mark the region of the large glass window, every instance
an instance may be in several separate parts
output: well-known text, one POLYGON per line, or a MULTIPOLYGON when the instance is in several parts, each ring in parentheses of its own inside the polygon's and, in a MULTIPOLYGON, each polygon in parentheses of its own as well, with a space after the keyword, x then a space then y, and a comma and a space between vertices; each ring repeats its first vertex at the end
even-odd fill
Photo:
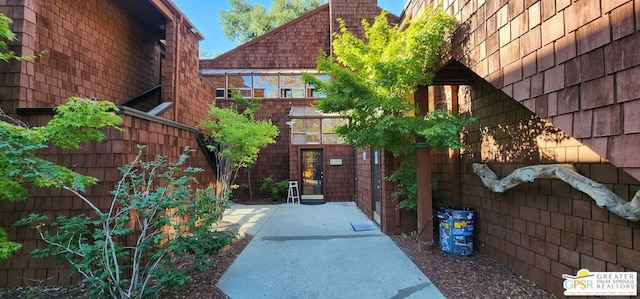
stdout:
MULTIPOLYGON (((280 98, 324 98, 326 95, 319 93, 314 86, 305 84, 300 75, 213 75, 208 77, 212 83, 217 88, 216 93, 216 98, 229 98, 233 97, 233 90, 238 90, 243 97, 267 98, 271 99, 280 98)), ((328 81, 330 77, 323 75, 316 75, 319 79, 328 81)))
POLYGON ((209 77, 210 82, 216 87, 216 98, 223 98, 227 95, 225 94, 226 88, 226 76, 222 75, 218 76, 213 76, 209 77))
POLYGON ((278 76, 253 76, 253 83, 254 97, 259 98, 278 98, 278 76))
POLYGON ((306 119, 292 119, 292 137, 291 144, 342 144, 347 143, 335 132, 335 128, 346 123, 345 119, 337 118, 310 118, 306 119))
POLYGON ((302 80, 300 74, 295 76, 280 76, 280 88, 281 98, 305 98, 305 84, 302 80))
POLYGON ((323 118, 322 121, 322 143, 327 144, 343 144, 345 143, 344 139, 340 137, 336 132, 335 134, 335 127, 345 125, 346 121, 344 119, 336 118, 323 118))
POLYGON ((292 144, 317 144, 321 143, 321 124, 320 119, 294 119, 292 128, 292 144))
MULTIPOLYGON (((243 97, 252 97, 252 86, 253 88, 252 80, 252 76, 233 76, 229 75, 228 78, 228 88, 230 91, 233 89, 237 89, 243 97)), ((229 92, 228 97, 230 98, 233 96, 231 92, 229 92)))
MULTIPOLYGON (((313 85, 307 85, 307 98, 324 98, 327 96, 317 91, 313 85)), ((329 81, 329 76, 325 75, 316 75, 317 78, 324 81, 329 81)))

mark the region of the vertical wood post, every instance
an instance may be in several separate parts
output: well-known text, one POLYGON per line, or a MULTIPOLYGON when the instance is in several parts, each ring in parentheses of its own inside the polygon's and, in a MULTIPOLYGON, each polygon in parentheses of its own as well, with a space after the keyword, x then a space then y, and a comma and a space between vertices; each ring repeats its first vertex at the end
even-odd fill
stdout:
MULTIPOLYGON (((451 187, 451 203, 455 205, 462 205, 461 184, 460 159, 460 149, 455 149, 453 150, 449 150, 449 168, 451 187)), ((459 85, 452 85, 451 90, 452 112, 456 114, 460 113, 459 112, 458 97, 459 85)))
MULTIPOLYGON (((424 140, 417 140, 423 142, 423 146, 419 146, 415 148, 417 172, 416 176, 417 182, 417 231, 419 240, 429 243, 433 243, 433 232, 432 209, 433 209, 431 183, 431 163, 430 148, 425 146, 424 140)), ((416 91, 414 95, 414 100, 420 111, 416 117, 424 117, 429 111, 429 95, 427 86, 421 86, 416 91)))
POLYGON ((433 209, 431 183, 431 170, 430 147, 416 147, 417 169, 417 212, 418 234, 418 238, 422 241, 432 243, 433 241, 433 232, 432 209, 433 209))

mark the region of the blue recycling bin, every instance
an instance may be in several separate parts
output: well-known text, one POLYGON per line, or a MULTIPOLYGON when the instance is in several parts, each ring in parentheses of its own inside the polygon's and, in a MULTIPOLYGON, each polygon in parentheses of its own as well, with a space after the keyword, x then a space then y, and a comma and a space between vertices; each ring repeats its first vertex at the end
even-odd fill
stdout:
POLYGON ((439 220, 439 235, 440 247, 443 252, 450 254, 462 256, 467 256, 473 254, 473 231, 475 215, 475 209, 463 207, 461 208, 450 208, 442 207, 437 211, 437 216, 439 220))

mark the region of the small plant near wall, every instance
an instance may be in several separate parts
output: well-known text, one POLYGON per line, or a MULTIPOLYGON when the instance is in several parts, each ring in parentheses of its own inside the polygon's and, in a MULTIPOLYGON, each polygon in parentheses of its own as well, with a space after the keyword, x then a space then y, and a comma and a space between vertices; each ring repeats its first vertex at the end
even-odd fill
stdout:
POLYGON ((261 191, 269 195, 270 199, 274 201, 279 201, 283 200, 286 195, 288 188, 289 181, 285 180, 277 182, 270 176, 264 178, 260 188, 261 191))
MULTIPOLYGON (((416 157, 414 153, 409 153, 404 158, 399 167, 390 175, 386 179, 387 181, 397 183, 397 190, 391 194, 392 198, 399 201, 396 208, 414 211, 417 210, 417 184, 416 176, 417 170, 416 161, 416 157)), ((438 185, 436 180, 432 178, 431 183, 431 189, 436 190, 438 185)))
POLYGON ((221 212, 219 201, 211 188, 192 190, 191 185, 197 183, 193 175, 203 169, 185 166, 190 150, 186 149, 176 162, 169 162, 166 156, 158 156, 152 161, 142 161, 139 156, 128 165, 120 168, 122 178, 112 192, 113 198, 107 210, 99 209, 96 203, 75 190, 69 190, 93 210, 93 215, 60 216, 49 224, 47 216, 32 214, 14 224, 29 226, 36 230, 39 237, 47 244, 46 248, 33 250, 32 255, 39 257, 55 256, 59 262, 69 262, 73 270, 84 277, 83 282, 89 285, 91 296, 95 298, 147 298, 156 296, 163 289, 175 290, 184 284, 189 278, 185 269, 178 268, 172 261, 187 253, 192 254, 195 259, 189 268, 204 270, 209 263, 208 256, 217 254, 220 249, 231 243, 234 236, 209 230, 221 212))

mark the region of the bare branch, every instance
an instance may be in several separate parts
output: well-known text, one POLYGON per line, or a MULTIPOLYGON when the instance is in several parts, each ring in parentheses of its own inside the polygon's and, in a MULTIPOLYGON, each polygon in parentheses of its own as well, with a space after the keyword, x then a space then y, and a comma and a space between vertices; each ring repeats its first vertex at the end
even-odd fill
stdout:
POLYGON ((615 194, 604 185, 579 174, 573 165, 567 164, 554 164, 529 166, 516 169, 512 173, 501 179, 485 164, 474 163, 473 167, 475 172, 480 178, 485 186, 494 192, 501 193, 518 185, 525 182, 532 182, 538 179, 558 179, 565 182, 574 188, 588 195, 595 201, 597 205, 625 219, 636 222, 640 220, 640 191, 637 192, 631 201, 627 201, 615 194))

